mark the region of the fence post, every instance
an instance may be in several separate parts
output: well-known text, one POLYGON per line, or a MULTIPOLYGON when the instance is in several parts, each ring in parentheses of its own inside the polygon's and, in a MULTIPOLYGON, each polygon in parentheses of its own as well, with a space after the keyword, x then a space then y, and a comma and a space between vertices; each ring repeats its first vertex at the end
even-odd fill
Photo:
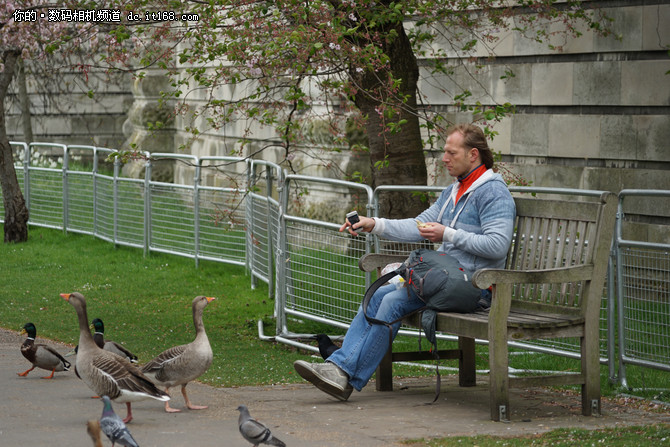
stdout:
MULTIPOLYGON (((282 334, 286 325, 286 315, 284 311, 286 304, 286 271, 288 259, 285 259, 287 248, 286 226, 285 213, 287 209, 289 200, 288 193, 288 188, 285 180, 278 185, 279 198, 278 223, 278 235, 275 266, 276 272, 276 283, 277 291, 275 299, 276 327, 276 335, 282 334)), ((283 180, 287 177, 283 175, 283 180)))
POLYGON ((145 165, 144 192, 144 254, 145 258, 149 254, 151 235, 151 177, 152 173, 151 166, 151 161, 147 153, 145 165))
POLYGON ((23 162, 24 168, 24 199, 26 203, 26 207, 30 213, 30 148, 28 144, 23 143, 24 147, 24 158, 23 162))
POLYGON ((69 221, 69 199, 68 176, 68 148, 66 145, 63 150, 64 151, 63 156, 62 177, 63 211, 63 230, 67 232, 69 221))
POLYGON ((201 161, 198 157, 196 164, 194 180, 194 251, 195 265, 197 269, 199 266, 199 258, 200 236, 200 221, 199 210, 200 206, 199 190, 201 171, 201 161))
POLYGON ((114 162, 113 187, 113 242, 116 246, 117 239, 118 225, 118 179, 120 171, 120 161, 117 157, 114 162))
POLYGON ((255 265, 255 251, 253 248, 253 243, 254 217, 255 219, 254 207, 255 201, 253 197, 253 192, 255 191, 256 177, 256 165, 252 159, 246 161, 247 171, 246 185, 247 184, 245 199, 246 204, 245 209, 245 218, 246 222, 245 229, 245 244, 246 258, 245 266, 247 271, 250 275, 251 281, 250 285, 252 290, 256 289, 257 279, 253 272, 255 265))
MULTIPOLYGON (((266 223, 268 231, 268 253, 267 257, 268 269, 268 289, 270 297, 275 297, 275 279, 273 274, 274 268, 273 262, 274 258, 273 254, 275 249, 276 242, 273 236, 273 223, 271 215, 271 209, 270 198, 272 197, 273 179, 272 173, 273 169, 270 165, 266 165, 266 195, 268 199, 266 202, 266 223)), ((277 174, 281 176, 281 171, 277 174)), ((278 179, 280 183, 282 179, 278 179)))
POLYGON ((92 200, 93 204, 93 234, 97 236, 98 234, 97 228, 98 220, 98 214, 97 191, 97 182, 98 160, 98 148, 94 146, 93 151, 93 157, 92 178, 93 196, 92 200))
POLYGON ((624 216, 623 209, 623 196, 620 195, 615 225, 615 248, 617 256, 616 263, 617 291, 617 308, 619 353, 618 362, 619 360, 619 370, 618 381, 620 386, 627 388, 627 383, 623 355, 626 351, 626 343, 623 323, 625 314, 623 307, 623 270, 618 244, 621 239, 622 233, 622 224, 624 216))

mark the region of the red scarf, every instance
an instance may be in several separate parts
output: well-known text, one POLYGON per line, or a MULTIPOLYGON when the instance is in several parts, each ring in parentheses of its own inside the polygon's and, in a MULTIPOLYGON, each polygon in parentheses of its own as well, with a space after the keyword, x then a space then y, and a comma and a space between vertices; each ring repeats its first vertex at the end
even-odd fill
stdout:
POLYGON ((463 177, 458 177, 457 179, 460 184, 459 189, 456 196, 455 202, 457 203, 461 197, 472 185, 487 169, 482 163, 481 165, 471 171, 463 177))

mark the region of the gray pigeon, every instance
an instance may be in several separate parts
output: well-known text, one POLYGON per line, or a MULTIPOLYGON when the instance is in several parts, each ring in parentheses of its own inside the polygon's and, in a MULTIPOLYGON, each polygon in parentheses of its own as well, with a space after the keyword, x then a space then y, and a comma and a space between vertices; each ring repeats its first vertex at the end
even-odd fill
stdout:
POLYGON ((139 447, 137 443, 132 436, 121 418, 113 410, 110 398, 106 395, 101 398, 104 406, 100 421, 100 425, 102 430, 112 443, 112 447, 117 443, 123 446, 130 447, 139 447))
POLYGON ((262 444, 266 444, 281 447, 285 447, 286 444, 273 436, 269 428, 260 422, 252 418, 249 413, 248 409, 245 405, 241 405, 236 408, 240 413, 238 421, 239 429, 240 432, 244 438, 255 446, 262 444))

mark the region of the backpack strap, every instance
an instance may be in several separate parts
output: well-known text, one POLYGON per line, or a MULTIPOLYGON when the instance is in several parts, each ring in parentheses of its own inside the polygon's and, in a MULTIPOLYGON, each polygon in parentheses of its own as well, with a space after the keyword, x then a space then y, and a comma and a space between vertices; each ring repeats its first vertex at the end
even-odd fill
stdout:
MULTIPOLYGON (((405 318, 418 312, 422 312, 428 308, 424 306, 390 322, 388 322, 371 317, 367 315, 367 309, 370 300, 374 294, 378 289, 399 273, 396 271, 392 271, 383 275, 373 282, 367 290, 362 303, 362 307, 363 313, 367 321, 371 324, 377 324, 386 326, 389 330, 389 349, 391 349, 393 338, 393 332, 392 325, 401 321, 405 318)), ((436 402, 439 397, 441 385, 441 379, 437 362, 439 359, 437 352, 437 345, 434 346, 433 354, 436 361, 436 392, 433 400, 431 404, 436 402)))
MULTIPOLYGON (((372 324, 378 324, 386 326, 391 330, 392 330, 392 325, 401 321, 405 318, 418 312, 422 311, 426 308, 425 306, 413 311, 390 322, 383 321, 372 317, 367 314, 367 309, 370 300, 374 294, 378 289, 392 278, 398 274, 397 271, 392 271, 383 275, 373 282, 367 290, 363 298, 362 307, 363 313, 367 321, 372 324)), ((391 339, 392 337, 392 332, 391 333, 391 339)))
POLYGON ((397 271, 392 271, 385 274, 380 277, 372 283, 365 293, 362 305, 363 313, 367 321, 372 324, 379 324, 384 325, 389 327, 399 321, 405 317, 402 317, 391 322, 388 322, 371 317, 367 315, 367 309, 370 300, 374 294, 380 287, 386 283, 391 279, 397 275, 397 271))

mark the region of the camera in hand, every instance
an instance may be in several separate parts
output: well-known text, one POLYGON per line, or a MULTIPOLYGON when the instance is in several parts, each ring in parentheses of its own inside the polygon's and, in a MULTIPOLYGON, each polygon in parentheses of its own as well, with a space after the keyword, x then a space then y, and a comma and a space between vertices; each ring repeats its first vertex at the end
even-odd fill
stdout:
MULTIPOLYGON (((348 221, 352 226, 360 221, 357 211, 351 211, 345 216, 348 221)), ((362 230, 362 228, 357 228, 355 229, 353 227, 352 230, 359 234, 362 230)))

